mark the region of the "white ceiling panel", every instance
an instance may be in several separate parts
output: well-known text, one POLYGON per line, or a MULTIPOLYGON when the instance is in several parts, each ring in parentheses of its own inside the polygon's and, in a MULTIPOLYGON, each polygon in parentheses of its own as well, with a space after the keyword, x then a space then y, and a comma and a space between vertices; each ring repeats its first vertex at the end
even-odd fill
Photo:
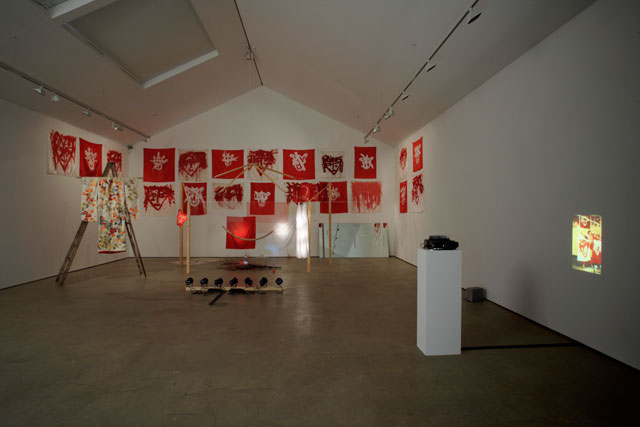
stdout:
MULTIPOLYGON (((72 0, 82 6, 75 9, 67 2, 46 10, 29 0, 3 0, 0 4, 0 57, 1 61, 151 136, 259 86, 262 80, 266 86, 366 134, 475 0, 268 0, 157 0, 151 9, 147 0, 72 0), (71 19, 88 34, 100 27, 101 34, 110 34, 105 40, 94 42, 142 81, 178 63, 183 64, 213 46, 218 55, 145 89, 101 53, 62 28, 71 19), (256 65, 244 58, 248 48, 244 30, 255 49, 256 65), (171 6, 190 6, 186 12, 171 12, 171 6), (186 24, 186 16, 197 19, 197 24, 186 24), (52 19, 51 11, 61 12, 52 19), (197 36, 202 43, 192 41, 197 36)), ((484 12, 474 24, 463 23, 444 44, 435 59, 439 65, 431 72, 421 74, 409 88, 410 98, 394 106, 396 116, 381 123, 382 131, 375 137, 393 146, 442 112, 594 1, 590 0, 480 0, 476 9, 484 12)), ((93 117, 90 121, 71 105, 63 107, 33 93, 33 84, 0 70, 0 97, 127 144, 142 139, 129 131, 114 133, 105 120, 93 117)))

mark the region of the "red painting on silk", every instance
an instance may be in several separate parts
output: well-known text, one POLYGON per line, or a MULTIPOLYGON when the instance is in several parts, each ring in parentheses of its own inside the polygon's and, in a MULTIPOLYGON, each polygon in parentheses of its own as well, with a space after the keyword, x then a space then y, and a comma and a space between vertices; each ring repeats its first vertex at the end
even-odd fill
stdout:
POLYGON ((143 171, 143 178, 144 182, 171 182, 175 181, 175 148, 161 149, 143 148, 143 162, 144 160, 143 171))
POLYGON ((106 163, 115 163, 116 172, 118 176, 122 176, 123 162, 123 156, 122 152, 114 150, 107 150, 106 157, 106 163))
POLYGON ((244 170, 240 169, 244 164, 244 149, 236 150, 222 150, 212 149, 212 177, 215 179, 225 179, 244 178, 244 170))
POLYGON ((295 203, 297 204, 309 201, 315 201, 315 197, 317 193, 317 185, 309 182, 297 183, 288 182, 287 184, 286 203, 295 203))
POLYGON ((76 157, 76 136, 64 135, 56 131, 50 131, 50 143, 49 148, 50 152, 49 161, 49 168, 48 172, 51 174, 68 175, 73 175, 75 167, 76 157))
POLYGON ((423 139, 422 137, 412 143, 413 168, 413 173, 422 170, 423 166, 423 139))
POLYGON ((339 181, 337 182, 331 182, 331 188, 330 192, 328 188, 329 182, 320 182, 318 185, 318 192, 322 192, 319 197, 320 203, 320 213, 325 214, 329 214, 329 208, 328 197, 331 197, 331 214, 348 213, 348 198, 347 181, 339 181))
POLYGON ((415 176, 412 181, 412 191, 411 196, 413 211, 416 212, 422 212, 424 204, 424 195, 423 175, 422 173, 415 176))
POLYGON ((278 152, 277 148, 272 150, 249 150, 247 157, 247 164, 255 164, 255 169, 258 175, 262 176, 266 168, 274 169, 276 165, 276 157, 278 152))
POLYGON ((315 149, 299 150, 295 150, 283 149, 283 164, 284 180, 311 180, 315 179, 315 149))
POLYGON ((190 205, 190 215, 194 216, 199 215, 206 215, 207 211, 207 182, 202 183, 183 183, 182 198, 183 202, 182 207, 183 212, 188 212, 188 205, 190 205))
POLYGON ((251 185, 249 209, 249 213, 252 215, 275 215, 275 183, 266 183, 252 182, 251 185))
POLYGON ((243 184, 236 184, 228 186, 213 183, 213 191, 214 203, 217 208, 224 209, 238 209, 242 204, 244 192, 243 184))
POLYGON ((178 161, 178 178, 182 181, 203 181, 207 179, 208 163, 207 152, 202 150, 180 150, 178 161))
POLYGON ((355 160, 354 171, 354 177, 357 179, 375 179, 377 175, 376 152, 376 147, 354 147, 355 160))
POLYGON ((401 183, 400 181, 399 196, 399 213, 407 213, 407 204, 408 206, 407 199, 407 181, 402 181, 401 183))
POLYGON ((227 227, 228 232, 226 234, 226 249, 255 249, 256 227, 256 216, 251 216, 249 217, 227 217, 227 227), (250 239, 248 240, 242 240, 244 239, 250 239))
POLYGON ((148 215, 168 215, 174 207, 176 202, 175 199, 175 192, 171 184, 165 185, 144 185, 144 196, 143 205, 144 213, 148 215))
POLYGON ((102 145, 93 143, 80 138, 79 148, 80 146, 80 166, 79 171, 81 177, 98 177, 102 176, 102 145))
POLYGON ((382 186, 380 181, 375 182, 352 182, 351 185, 353 212, 356 213, 376 213, 381 211, 382 186))

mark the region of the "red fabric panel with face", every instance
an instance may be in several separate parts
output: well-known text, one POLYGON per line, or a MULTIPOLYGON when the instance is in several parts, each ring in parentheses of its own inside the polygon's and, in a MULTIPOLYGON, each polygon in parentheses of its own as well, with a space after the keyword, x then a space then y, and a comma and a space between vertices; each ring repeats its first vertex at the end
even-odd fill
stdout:
POLYGON ((199 215, 206 215, 207 211, 207 189, 208 185, 205 181, 204 183, 182 183, 183 189, 182 195, 183 199, 182 208, 183 212, 188 212, 187 204, 190 204, 190 213, 192 216, 199 215))

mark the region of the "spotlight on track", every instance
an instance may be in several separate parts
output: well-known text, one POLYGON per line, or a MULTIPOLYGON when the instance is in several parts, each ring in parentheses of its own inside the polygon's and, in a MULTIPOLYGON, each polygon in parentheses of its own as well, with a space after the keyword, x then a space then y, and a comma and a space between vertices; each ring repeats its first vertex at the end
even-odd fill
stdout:
POLYGON ((193 285, 194 281, 195 280, 191 277, 189 277, 185 280, 185 284, 187 287, 191 287, 193 285))
POLYGON ((253 282, 251 278, 247 277, 244 282, 247 288, 248 287, 253 287, 253 282))
POLYGON ((208 282, 208 278, 205 277, 201 279, 200 282, 201 287, 203 287, 203 288, 207 286, 209 281, 208 282))
POLYGON ((277 278, 275 281, 276 285, 281 286, 282 286, 283 280, 282 278, 277 278))
POLYGON ((426 67, 426 72, 428 72, 434 69, 437 65, 437 63, 433 62, 429 62, 427 69, 426 67))
POLYGON ((392 107, 388 107, 390 108, 385 112, 384 116, 383 116, 385 120, 387 120, 395 115, 395 114, 392 107))
POLYGON ((223 283, 223 279, 219 277, 220 278, 215 279, 214 281, 214 285, 217 287, 221 287, 223 283))
POLYGON ((34 88, 33 90, 40 95, 43 96, 47 93, 46 92, 43 86, 39 86, 38 88, 34 88))
POLYGON ((88 110, 84 110, 82 114, 89 118, 92 117, 92 113, 91 110, 87 109, 88 110))
POLYGON ((265 287, 267 285, 268 281, 268 279, 266 277, 262 277, 259 283, 260 285, 260 287, 265 287))
POLYGON ((403 91, 400 97, 400 100, 403 101, 407 99, 410 95, 407 93, 403 91))
POLYGON ((57 102, 56 103, 60 101, 60 99, 61 99, 59 95, 54 93, 55 94, 51 97, 51 101, 53 102, 57 102))
POLYGON ((372 135, 373 134, 380 132, 381 130, 380 126, 377 124, 375 124, 371 131, 372 135))
POLYGON ((229 281, 229 285, 232 287, 236 287, 238 283, 238 279, 235 277, 234 277, 229 281))

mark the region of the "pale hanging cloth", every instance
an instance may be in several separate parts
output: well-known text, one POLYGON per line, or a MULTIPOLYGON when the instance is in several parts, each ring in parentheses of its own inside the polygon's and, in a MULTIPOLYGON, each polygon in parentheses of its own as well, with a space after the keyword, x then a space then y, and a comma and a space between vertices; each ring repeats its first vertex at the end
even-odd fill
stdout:
POLYGON ((296 218, 296 258, 307 258, 309 246, 308 235, 308 231, 307 208, 305 203, 301 203, 297 205, 296 218))

